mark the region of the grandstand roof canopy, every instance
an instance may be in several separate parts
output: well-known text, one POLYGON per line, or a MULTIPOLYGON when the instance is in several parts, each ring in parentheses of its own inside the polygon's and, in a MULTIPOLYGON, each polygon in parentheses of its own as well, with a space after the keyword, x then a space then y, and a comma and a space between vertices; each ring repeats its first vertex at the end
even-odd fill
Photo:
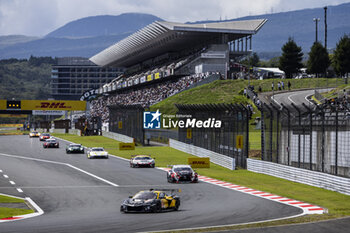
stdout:
POLYGON ((215 23, 197 24, 186 24, 161 21, 163 22, 156 21, 106 49, 90 58, 91 61, 100 66, 129 67, 143 61, 166 53, 177 52, 196 47, 203 46, 214 43, 224 43, 257 33, 260 28, 266 23, 267 19, 255 19, 257 20, 235 21, 228 21, 215 23), (223 41, 224 36, 226 41, 223 41))

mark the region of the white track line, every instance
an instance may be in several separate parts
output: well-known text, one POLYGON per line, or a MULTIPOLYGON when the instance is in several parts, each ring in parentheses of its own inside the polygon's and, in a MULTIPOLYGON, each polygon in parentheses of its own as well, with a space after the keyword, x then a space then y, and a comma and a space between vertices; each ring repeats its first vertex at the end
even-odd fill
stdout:
POLYGON ((294 104, 297 105, 297 103, 291 99, 291 96, 294 96, 299 94, 301 93, 295 93, 297 94, 292 94, 288 96, 288 100, 294 104))
POLYGON ((1 173, 4 171, 0 170, 0 174, 1 173))
POLYGON ((13 181, 10 181, 8 182, 12 185, 13 185, 17 184, 13 181))
POLYGON ((13 158, 25 159, 26 160, 36 161, 49 163, 61 165, 64 165, 72 168, 83 173, 95 178, 110 185, 117 187, 118 185, 100 177, 86 171, 76 167, 70 164, 59 162, 47 160, 32 158, 25 157, 16 155, 10 155, 8 154, 0 153, 0 155, 13 158))
POLYGON ((21 193, 23 193, 23 190, 19 188, 17 188, 17 191, 21 193))
POLYGON ((3 177, 7 179, 9 178, 8 175, 4 174, 3 177))

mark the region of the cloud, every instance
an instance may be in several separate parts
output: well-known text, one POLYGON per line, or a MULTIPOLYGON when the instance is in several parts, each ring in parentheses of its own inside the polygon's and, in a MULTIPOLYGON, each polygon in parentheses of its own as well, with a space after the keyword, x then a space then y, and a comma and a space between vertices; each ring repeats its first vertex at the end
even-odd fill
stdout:
POLYGON ((334 5, 348 1, 344 0, 296 0, 292 1, 288 0, 186 0, 84 0, 0 0, 0 35, 13 34, 18 34, 42 36, 73 20, 89 16, 98 15, 116 15, 128 12, 136 12, 153 14, 167 21, 184 22, 206 20, 230 19, 249 15, 253 15, 292 10, 315 7, 319 7, 332 4, 334 5))

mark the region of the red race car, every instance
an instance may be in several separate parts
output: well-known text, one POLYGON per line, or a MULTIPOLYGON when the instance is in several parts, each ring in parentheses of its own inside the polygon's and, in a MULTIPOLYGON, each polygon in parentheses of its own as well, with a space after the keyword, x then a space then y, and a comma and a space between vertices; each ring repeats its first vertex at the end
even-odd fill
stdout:
POLYGON ((45 140, 50 138, 51 137, 49 133, 41 133, 40 137, 39 135, 39 140, 41 141, 45 141, 45 140))

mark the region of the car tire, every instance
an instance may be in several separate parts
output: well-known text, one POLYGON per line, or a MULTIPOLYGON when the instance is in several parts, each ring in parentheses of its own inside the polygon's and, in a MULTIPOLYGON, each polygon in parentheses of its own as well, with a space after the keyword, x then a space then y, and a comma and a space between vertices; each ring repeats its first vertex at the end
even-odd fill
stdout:
POLYGON ((162 203, 158 202, 157 203, 153 210, 154 213, 157 213, 161 212, 161 204, 162 203))
POLYGON ((180 204, 180 200, 178 199, 176 199, 176 201, 174 209, 176 211, 178 211, 180 204))

